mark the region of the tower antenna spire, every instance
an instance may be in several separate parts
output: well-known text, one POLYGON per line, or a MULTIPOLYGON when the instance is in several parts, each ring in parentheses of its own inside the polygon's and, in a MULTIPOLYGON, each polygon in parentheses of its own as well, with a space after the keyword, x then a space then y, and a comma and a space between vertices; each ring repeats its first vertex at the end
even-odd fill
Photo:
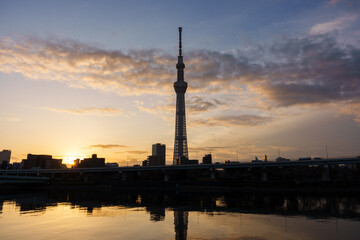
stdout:
POLYGON ((179 32, 179 56, 182 56, 182 27, 180 27, 178 28, 179 32))

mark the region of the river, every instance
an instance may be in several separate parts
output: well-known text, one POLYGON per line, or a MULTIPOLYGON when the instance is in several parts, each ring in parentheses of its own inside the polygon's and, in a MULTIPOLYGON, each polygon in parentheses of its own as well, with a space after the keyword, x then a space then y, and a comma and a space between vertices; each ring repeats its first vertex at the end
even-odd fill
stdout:
POLYGON ((132 191, 128 192, 80 191, 42 191, 40 192, 24 192, 0 194, 0 239, 131 239, 238 239, 242 240, 305 239, 329 240, 334 239, 359 239, 360 233, 360 198, 359 194, 343 193, 310 193, 259 192, 255 193, 206 193, 140 192, 132 191))

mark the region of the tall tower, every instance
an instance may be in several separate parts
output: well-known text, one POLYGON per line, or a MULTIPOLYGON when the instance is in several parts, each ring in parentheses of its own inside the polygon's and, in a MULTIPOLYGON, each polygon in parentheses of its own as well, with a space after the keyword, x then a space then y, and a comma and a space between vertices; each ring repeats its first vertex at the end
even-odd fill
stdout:
POLYGON ((177 71, 177 80, 174 84, 174 88, 176 93, 176 119, 175 126, 176 124, 175 134, 174 151, 173 160, 173 164, 180 165, 182 161, 188 159, 188 155, 187 136, 186 129, 185 106, 185 94, 187 87, 187 82, 184 81, 184 72, 185 64, 183 63, 182 48, 182 29, 183 28, 179 27, 179 52, 178 61, 176 65, 177 71))

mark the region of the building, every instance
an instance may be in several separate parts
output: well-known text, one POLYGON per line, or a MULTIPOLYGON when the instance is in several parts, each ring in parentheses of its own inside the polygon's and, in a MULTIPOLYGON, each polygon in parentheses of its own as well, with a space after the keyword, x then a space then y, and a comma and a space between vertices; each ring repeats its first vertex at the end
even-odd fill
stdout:
POLYGON ((78 158, 74 160, 73 167, 78 167, 80 163, 80 159, 78 158))
POLYGON ((13 162, 12 165, 12 169, 14 170, 18 170, 22 169, 22 163, 20 162, 13 162))
POLYGON ((152 166, 165 165, 163 161, 163 159, 162 159, 158 156, 148 156, 147 160, 144 160, 143 162, 143 166, 152 166))
POLYGON ((210 154, 206 154, 202 159, 202 163, 205 164, 212 164, 212 155, 210 154))
POLYGON ((278 156, 280 157, 276 158, 276 162, 287 162, 291 160, 286 158, 285 158, 278 156))
POLYGON ((22 162, 22 168, 25 169, 37 168, 44 169, 58 169, 63 168, 62 161, 62 159, 54 159, 53 160, 52 155, 40 155, 28 154, 27 157, 27 159, 23 159, 22 162))
POLYGON ((159 165, 165 165, 166 163, 166 146, 165 144, 157 143, 152 145, 152 156, 156 156, 160 158, 161 160, 161 164, 159 165))
POLYGON ((75 166, 73 167, 84 168, 92 168, 105 167, 105 158, 99 158, 98 159, 97 154, 92 154, 92 157, 90 158, 85 158, 79 162, 80 161, 75 160, 75 166))
POLYGON ((183 63, 182 48, 182 29, 183 28, 179 27, 179 52, 178 61, 176 65, 177 71, 177 80, 174 84, 174 88, 176 93, 176 109, 175 132, 174 150, 173 159, 173 164, 181 164, 185 160, 189 159, 188 155, 187 136, 186 129, 185 106, 185 94, 187 87, 187 82, 184 81, 184 72, 185 64, 183 63))
POLYGON ((112 163, 106 163, 105 166, 109 168, 115 168, 119 167, 118 163, 114 162, 112 163))
POLYGON ((195 159, 191 160, 188 160, 188 164, 199 164, 199 161, 195 159))
POLYGON ((251 160, 252 163, 261 162, 263 161, 261 160, 259 160, 258 157, 255 156, 255 160, 251 160))
POLYGON ((4 150, 0 152, 0 168, 5 168, 10 164, 11 152, 10 150, 4 150))
POLYGON ((195 164, 199 164, 199 161, 195 159, 194 160, 190 160, 184 157, 182 157, 178 159, 177 158, 176 165, 184 165, 195 164))
POLYGON ((187 157, 183 156, 179 157, 178 157, 175 162, 174 164, 177 165, 183 165, 188 164, 189 159, 187 157))
POLYGON ((141 163, 143 164, 141 165, 146 166, 165 165, 166 161, 166 146, 165 144, 157 143, 152 145, 152 155, 147 157, 148 158, 141 163))

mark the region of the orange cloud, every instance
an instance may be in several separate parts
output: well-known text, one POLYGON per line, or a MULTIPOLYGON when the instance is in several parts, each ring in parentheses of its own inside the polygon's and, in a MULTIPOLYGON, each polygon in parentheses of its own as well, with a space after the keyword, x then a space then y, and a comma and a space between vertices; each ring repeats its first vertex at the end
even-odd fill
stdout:
POLYGON ((94 115, 92 114, 99 115, 118 115, 122 113, 122 110, 121 110, 117 108, 102 108, 86 107, 78 109, 74 109, 58 108, 45 107, 42 109, 48 110, 54 112, 65 113, 69 114, 88 115, 94 115))
POLYGON ((125 145, 113 144, 98 144, 94 145, 89 145, 89 148, 100 148, 104 149, 113 148, 125 148, 129 147, 125 145))

